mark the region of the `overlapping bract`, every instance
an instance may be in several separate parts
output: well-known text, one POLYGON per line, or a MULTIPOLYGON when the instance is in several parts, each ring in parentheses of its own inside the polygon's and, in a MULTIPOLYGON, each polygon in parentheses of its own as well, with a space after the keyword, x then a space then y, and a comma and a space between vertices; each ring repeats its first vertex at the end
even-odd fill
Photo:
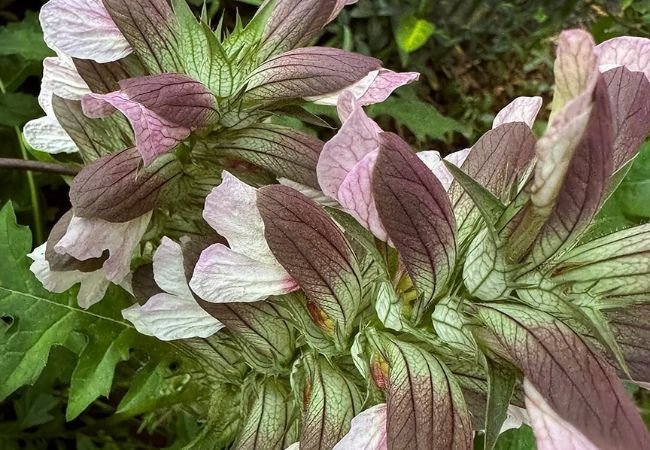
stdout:
POLYGON ((490 449, 510 412, 525 405, 541 450, 566 448, 650 449, 648 434, 614 367, 644 387, 650 382, 647 327, 639 317, 646 312, 649 271, 646 225, 588 241, 586 230, 650 130, 650 89, 647 39, 619 38, 596 46, 588 33, 574 29, 559 36, 553 109, 546 132, 537 140, 531 129, 542 104, 539 97, 519 97, 495 116, 493 127, 471 147, 443 158, 436 152, 415 152, 397 136, 383 132, 362 107, 385 100, 394 89, 417 80, 417 74, 399 74, 383 69, 377 60, 336 49, 307 46, 349 1, 285 0, 265 2, 251 23, 223 37, 195 18, 182 0, 85 2, 51 0, 42 15, 47 39, 60 52, 59 59, 47 61, 41 101, 51 131, 63 125, 74 142, 43 149, 53 152, 78 150, 86 166, 74 180, 71 192, 72 209, 56 226, 47 244, 32 252, 32 269, 47 288, 58 292, 80 282, 79 303, 86 308, 100 300, 110 281, 131 289, 140 302, 122 313, 141 333, 167 340, 220 336, 244 370, 217 368, 242 394, 237 409, 244 412, 226 444, 242 448, 282 448, 298 440, 300 449, 470 449, 475 431, 483 429, 490 449), (272 114, 292 115, 305 100, 337 107, 343 126, 328 143, 264 120, 272 114), (59 30, 75 5, 87 22, 59 30), (90 23, 106 31, 98 41, 87 33, 90 23), (327 209, 298 192, 329 201, 327 209), (285 185, 263 186, 274 179, 285 185))

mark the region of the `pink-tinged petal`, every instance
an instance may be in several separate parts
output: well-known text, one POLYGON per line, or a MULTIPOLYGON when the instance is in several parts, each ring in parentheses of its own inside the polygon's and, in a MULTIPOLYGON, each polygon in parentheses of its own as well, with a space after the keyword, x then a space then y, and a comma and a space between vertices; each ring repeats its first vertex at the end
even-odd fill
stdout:
POLYGON ((106 94, 88 94, 82 100, 83 111, 89 118, 100 118, 111 114, 117 109, 125 115, 133 127, 137 146, 146 165, 159 155, 170 151, 182 140, 188 137, 192 131, 208 124, 215 114, 215 98, 203 84, 181 74, 164 74, 159 75, 140 77, 119 81, 121 90, 106 94))
POLYGON ((278 182, 282 185, 287 186, 299 192, 311 200, 323 206, 335 207, 340 206, 338 202, 327 196, 321 191, 305 185, 286 178, 278 178, 278 182))
POLYGON ((222 183, 213 189, 206 199, 203 217, 210 226, 228 241, 230 248, 235 252, 264 264, 273 265, 277 263, 270 250, 264 236, 264 225, 257 206, 257 193, 256 189, 244 183, 225 170, 222 174, 222 183))
MULTIPOLYGON (((441 183, 446 191, 448 191, 454 179, 452 174, 446 167, 438 151, 424 151, 416 154, 434 174, 441 183)), ((460 168, 471 151, 471 147, 451 154, 443 159, 455 165, 460 168)))
POLYGON ((411 83, 419 79, 420 74, 415 72, 398 73, 384 68, 370 72, 367 76, 355 83, 339 91, 325 95, 305 98, 305 100, 324 105, 337 105, 343 92, 349 92, 358 100, 360 105, 364 106, 383 102, 390 96, 393 91, 400 87, 411 83))
POLYGON ((535 166, 534 182, 531 187, 531 201, 538 207, 547 208, 554 202, 558 195, 576 149, 582 138, 590 118, 593 105, 592 98, 599 76, 594 48, 593 38, 587 32, 580 30, 571 30, 561 33, 555 66, 556 85, 553 102, 553 109, 547 130, 537 143, 536 152, 538 160, 535 166))
POLYGON ((138 331, 144 335, 153 336, 164 341, 169 341, 178 339, 201 338, 207 338, 223 328, 222 324, 199 306, 193 297, 183 297, 162 293, 151 297, 143 306, 134 305, 122 311, 122 316, 133 324, 138 331))
POLYGON ((97 94, 91 94, 85 97, 82 102, 84 113, 90 118, 104 117, 116 109, 123 113, 129 120, 134 130, 136 145, 142 156, 144 163, 148 164, 158 156, 171 150, 182 140, 190 136, 192 129, 177 125, 161 117, 157 114, 138 103, 129 99, 126 95, 119 92, 105 95, 97 94))
POLYGON ((71 60, 65 57, 48 57, 43 62, 43 76, 41 84, 41 89, 38 100, 41 107, 48 116, 54 117, 54 113, 52 107, 52 96, 56 95, 63 98, 71 100, 79 100, 85 95, 90 93, 90 89, 84 80, 80 76, 71 60))
POLYGON ((103 298, 110 283, 109 282, 102 271, 86 272, 82 272, 77 270, 69 271, 51 271, 49 262, 45 258, 46 243, 37 248, 27 256, 33 260, 30 270, 48 291, 56 293, 62 293, 79 283, 81 284, 77 297, 80 307, 87 308, 99 302, 103 298))
POLYGON ((130 272, 130 264, 133 251, 147 230, 152 213, 149 212, 138 218, 124 223, 113 223, 97 218, 90 219, 77 217, 72 217, 66 233, 54 248, 56 252, 69 255, 80 260, 100 257, 107 249, 110 255, 103 265, 103 270, 107 279, 115 283, 120 283, 130 272))
POLYGON ((383 403, 372 407, 362 412, 352 419, 350 431, 335 445, 334 450, 387 450, 387 437, 386 424, 387 420, 386 405, 387 404, 383 403))
POLYGON ((372 187, 372 175, 375 163, 378 155, 378 150, 366 155, 348 174, 339 189, 338 198, 340 204, 344 208, 362 225, 371 232, 379 239, 383 241, 387 241, 388 237, 379 217, 375 203, 372 187))
POLYGON ((596 46, 596 51, 598 58, 599 67, 602 73, 616 67, 623 66, 632 71, 643 72, 650 81, 650 39, 637 37, 624 36, 608 40, 596 46))
POLYGON ((257 261, 234 251, 222 244, 214 244, 203 251, 195 268, 190 284, 191 290, 204 300, 213 303, 242 302, 254 302, 264 300, 272 295, 283 295, 298 289, 297 284, 279 264, 269 264, 257 261))
POLYGON ((379 139, 380 127, 366 115, 362 108, 348 92, 341 96, 340 104, 353 103, 352 112, 343 123, 338 133, 324 145, 317 166, 317 175, 320 186, 325 194, 336 199, 341 185, 349 173, 366 155, 378 149, 379 145, 379 139))
POLYGON ((192 295, 185 273, 183 252, 180 244, 171 240, 167 237, 163 237, 159 246, 153 256, 153 271, 154 279, 157 285, 166 292, 175 296, 192 299, 192 295))
POLYGON ((113 21, 103 4, 101 0, 50 0, 41 8, 40 21, 43 29, 45 42, 51 47, 61 51, 70 56, 82 59, 90 59, 100 63, 115 61, 125 57, 132 52, 131 47, 113 21))
POLYGON ((78 152, 78 148, 74 142, 54 117, 46 116, 41 118, 30 121, 24 127, 23 132, 25 139, 30 146, 37 150, 52 154, 65 153, 73 153, 78 152))
POLYGON ((558 416, 544 398, 527 379, 524 379, 524 387, 526 406, 536 438, 536 441, 538 450, 599 450, 599 448, 590 441, 579 431, 572 425, 558 416))
POLYGON ((494 119, 492 128, 495 128, 505 123, 518 122, 523 122, 532 128, 535 120, 542 106, 543 102, 542 98, 537 96, 533 97, 518 97, 500 111, 494 119))

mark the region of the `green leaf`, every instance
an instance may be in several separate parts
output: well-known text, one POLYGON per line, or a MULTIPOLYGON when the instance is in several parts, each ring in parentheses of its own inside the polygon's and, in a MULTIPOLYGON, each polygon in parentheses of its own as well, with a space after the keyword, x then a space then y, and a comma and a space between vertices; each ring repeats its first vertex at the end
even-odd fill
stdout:
POLYGON ((0 55, 19 55, 26 59, 40 61, 47 57, 55 54, 45 45, 37 14, 29 10, 22 22, 14 22, 0 28, 0 55))
POLYGON ((486 358, 486 362, 488 378, 488 392, 486 408, 486 416, 484 444, 484 450, 492 450, 497 442, 500 432, 507 416, 507 412, 514 390, 517 379, 517 377, 514 371, 486 358))
POLYGON ((650 140, 642 148, 639 154, 636 158, 630 170, 614 195, 615 200, 621 207, 625 215, 631 218, 650 218, 650 204, 647 200, 650 195, 650 140))
POLYGON ((531 427, 525 425, 517 429, 511 429, 500 435, 493 450, 534 450, 536 447, 536 443, 535 436, 531 427))
POLYGON ((172 4, 179 26, 179 35, 178 39, 180 48, 179 55, 187 74, 204 84, 218 97, 227 97, 231 95, 235 86, 238 86, 241 81, 222 45, 215 34, 206 23, 198 22, 185 0, 173 0, 172 4))
POLYGON ((412 15, 408 15, 401 18, 396 30, 395 35, 397 43, 400 49, 407 53, 411 53, 421 48, 435 32, 435 25, 432 23, 424 19, 420 19, 412 15))
POLYGON ((306 449, 322 450, 330 449, 349 431, 352 418, 362 409, 362 397, 357 387, 338 369, 325 359, 307 355, 304 361, 306 373, 303 389, 305 400, 302 419, 302 430, 300 438, 300 447, 306 449))
POLYGON ((32 95, 21 93, 0 93, 0 126, 5 126, 9 127, 20 126, 32 119, 44 115, 36 98, 32 95))
POLYGON ((446 297, 436 304, 432 317, 433 327, 440 339, 456 350, 471 355, 476 355, 478 350, 476 342, 467 324, 468 320, 463 314, 463 299, 456 297, 446 297))
POLYGON ((287 442, 287 433, 290 429, 292 423, 297 416, 297 410, 288 390, 276 380, 270 379, 261 385, 256 393, 252 407, 247 411, 246 420, 235 448, 237 450, 272 450, 285 448, 293 442, 287 442))
POLYGON ((52 294, 44 290, 29 270, 30 262, 27 255, 31 245, 29 229, 17 225, 11 204, 7 204, 0 211, 0 254, 4 255, 0 260, 0 316, 12 322, 2 330, 3 339, 0 343, 0 354, 4 355, 0 362, 0 399, 4 399, 21 386, 34 384, 45 366, 50 352, 54 346, 68 345, 70 338, 80 333, 88 340, 79 353, 79 358, 72 376, 67 413, 67 419, 73 419, 99 396, 108 396, 116 363, 129 358, 129 350, 135 347, 148 347, 151 351, 163 345, 152 339, 138 335, 132 327, 121 319, 120 311, 131 304, 129 297, 121 290, 117 288, 110 290, 103 302, 87 310, 77 307, 76 288, 63 294, 52 294))
POLYGON ((426 141, 427 139, 444 140, 446 136, 453 132, 459 132, 466 135, 469 131, 461 124, 455 120, 442 115, 431 103, 422 101, 417 95, 414 89, 406 87, 402 89, 382 103, 370 106, 367 110, 369 116, 373 118, 380 116, 386 116, 394 119, 397 123, 406 127, 414 134, 419 141, 426 141))

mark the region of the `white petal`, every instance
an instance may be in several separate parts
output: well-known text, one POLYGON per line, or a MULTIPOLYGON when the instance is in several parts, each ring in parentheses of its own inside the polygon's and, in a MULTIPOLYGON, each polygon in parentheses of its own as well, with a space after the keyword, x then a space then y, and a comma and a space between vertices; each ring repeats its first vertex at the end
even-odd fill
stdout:
POLYGON ((300 450, 300 444, 299 442, 295 442, 285 449, 286 450, 300 450))
MULTIPOLYGON (((434 174, 439 179, 445 190, 449 190, 451 185, 454 180, 453 176, 441 159, 439 152, 435 151, 423 151, 416 154, 434 174)), ((443 159, 451 163, 459 167, 462 165, 472 149, 465 149, 454 153, 452 153, 443 159)))
POLYGON ((647 78, 650 79, 650 39, 638 37, 624 36, 608 40, 598 45, 595 49, 598 56, 599 70, 603 72, 616 67, 623 66, 632 71, 644 72, 647 78))
POLYGON ((535 120, 543 103, 542 97, 518 97, 500 111, 496 116, 493 122, 493 129, 505 123, 518 122, 523 122, 532 128, 535 120))
POLYGON ((78 73, 73 63, 69 58, 61 57, 47 57, 43 63, 43 76, 41 84, 41 91, 39 95, 39 104, 48 116, 55 117, 52 107, 52 96, 56 95, 63 98, 71 100, 79 100, 85 95, 91 92, 88 86, 78 73))
POLYGON ((187 298, 161 293, 152 297, 143 305, 134 305, 122 311, 122 316, 133 324, 138 331, 144 335, 153 336, 164 341, 179 339, 186 339, 195 337, 204 338, 211 336, 223 327, 221 323, 200 307, 192 297, 187 298))
POLYGON ((157 285, 162 289, 168 293, 179 297, 192 299, 192 294, 189 287, 185 273, 184 260, 181 245, 164 236, 160 244, 153 257, 153 274, 157 285))
POLYGON ((524 379, 524 387, 526 407, 531 420, 532 425, 536 438, 538 450, 600 450, 571 424, 559 417, 542 396, 527 379, 524 379))
POLYGON ((299 192, 304 195, 308 198, 317 203, 323 206, 335 207, 340 206, 338 202, 327 196, 321 191, 286 178, 278 178, 278 182, 282 185, 289 187, 299 192))
POLYGON ((261 301, 272 295, 283 295, 298 288, 295 282, 279 264, 265 264, 238 253, 221 244, 214 244, 203 251, 197 264, 190 285, 191 289, 203 300, 214 303, 237 302, 250 302, 261 301))
POLYGON ((387 450, 387 419, 386 404, 384 403, 372 407, 362 412, 352 419, 350 431, 335 445, 333 450, 387 450))
POLYGON ((222 183, 207 196, 203 216, 206 221, 222 236, 227 239, 231 249, 236 252, 258 261, 269 264, 278 264, 270 250, 264 236, 264 224, 257 206, 257 194, 256 189, 242 182, 225 170, 222 175, 222 183))
POLYGON ((525 409, 515 406, 509 405, 507 412, 507 416, 505 422, 504 422, 500 431, 502 433, 510 429, 516 429, 520 428, 524 424, 530 425, 530 418, 528 414, 525 409))
POLYGON ((82 283, 77 297, 80 307, 87 308, 98 302, 103 298, 110 283, 108 281, 101 270, 93 272, 69 271, 51 271, 49 263, 45 258, 46 243, 37 248, 27 256, 33 260, 30 270, 48 291, 56 293, 62 293, 66 291, 76 284, 82 283))
POLYGON ((108 279, 115 283, 119 283, 129 274, 131 258, 134 250, 147 229, 152 213, 148 212, 142 216, 125 223, 112 223, 98 218, 88 219, 74 216, 71 220, 66 233, 56 245, 54 250, 62 254, 68 254, 80 260, 100 257, 105 250, 109 250, 109 258, 104 262, 103 269, 108 279))
POLYGON ((65 153, 73 153, 78 152, 78 148, 74 142, 56 120, 50 116, 46 116, 41 118, 29 121, 23 128, 24 137, 27 143, 34 149, 52 154, 65 153))
POLYGON ((41 8, 40 19, 44 34, 45 41, 51 48, 55 48, 72 57, 93 60, 100 63, 115 61, 125 57, 132 52, 131 47, 113 21, 101 0, 50 0, 41 8))

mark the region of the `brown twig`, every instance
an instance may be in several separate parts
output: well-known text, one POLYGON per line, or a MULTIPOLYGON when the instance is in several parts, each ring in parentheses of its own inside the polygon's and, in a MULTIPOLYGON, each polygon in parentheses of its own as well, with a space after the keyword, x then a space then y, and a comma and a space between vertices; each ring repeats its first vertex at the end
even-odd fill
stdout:
POLYGON ((79 173, 80 169, 76 167, 58 163, 49 163, 37 161, 9 158, 0 158, 0 169, 14 169, 18 170, 42 172, 54 173, 62 175, 67 175, 74 176, 79 173))

